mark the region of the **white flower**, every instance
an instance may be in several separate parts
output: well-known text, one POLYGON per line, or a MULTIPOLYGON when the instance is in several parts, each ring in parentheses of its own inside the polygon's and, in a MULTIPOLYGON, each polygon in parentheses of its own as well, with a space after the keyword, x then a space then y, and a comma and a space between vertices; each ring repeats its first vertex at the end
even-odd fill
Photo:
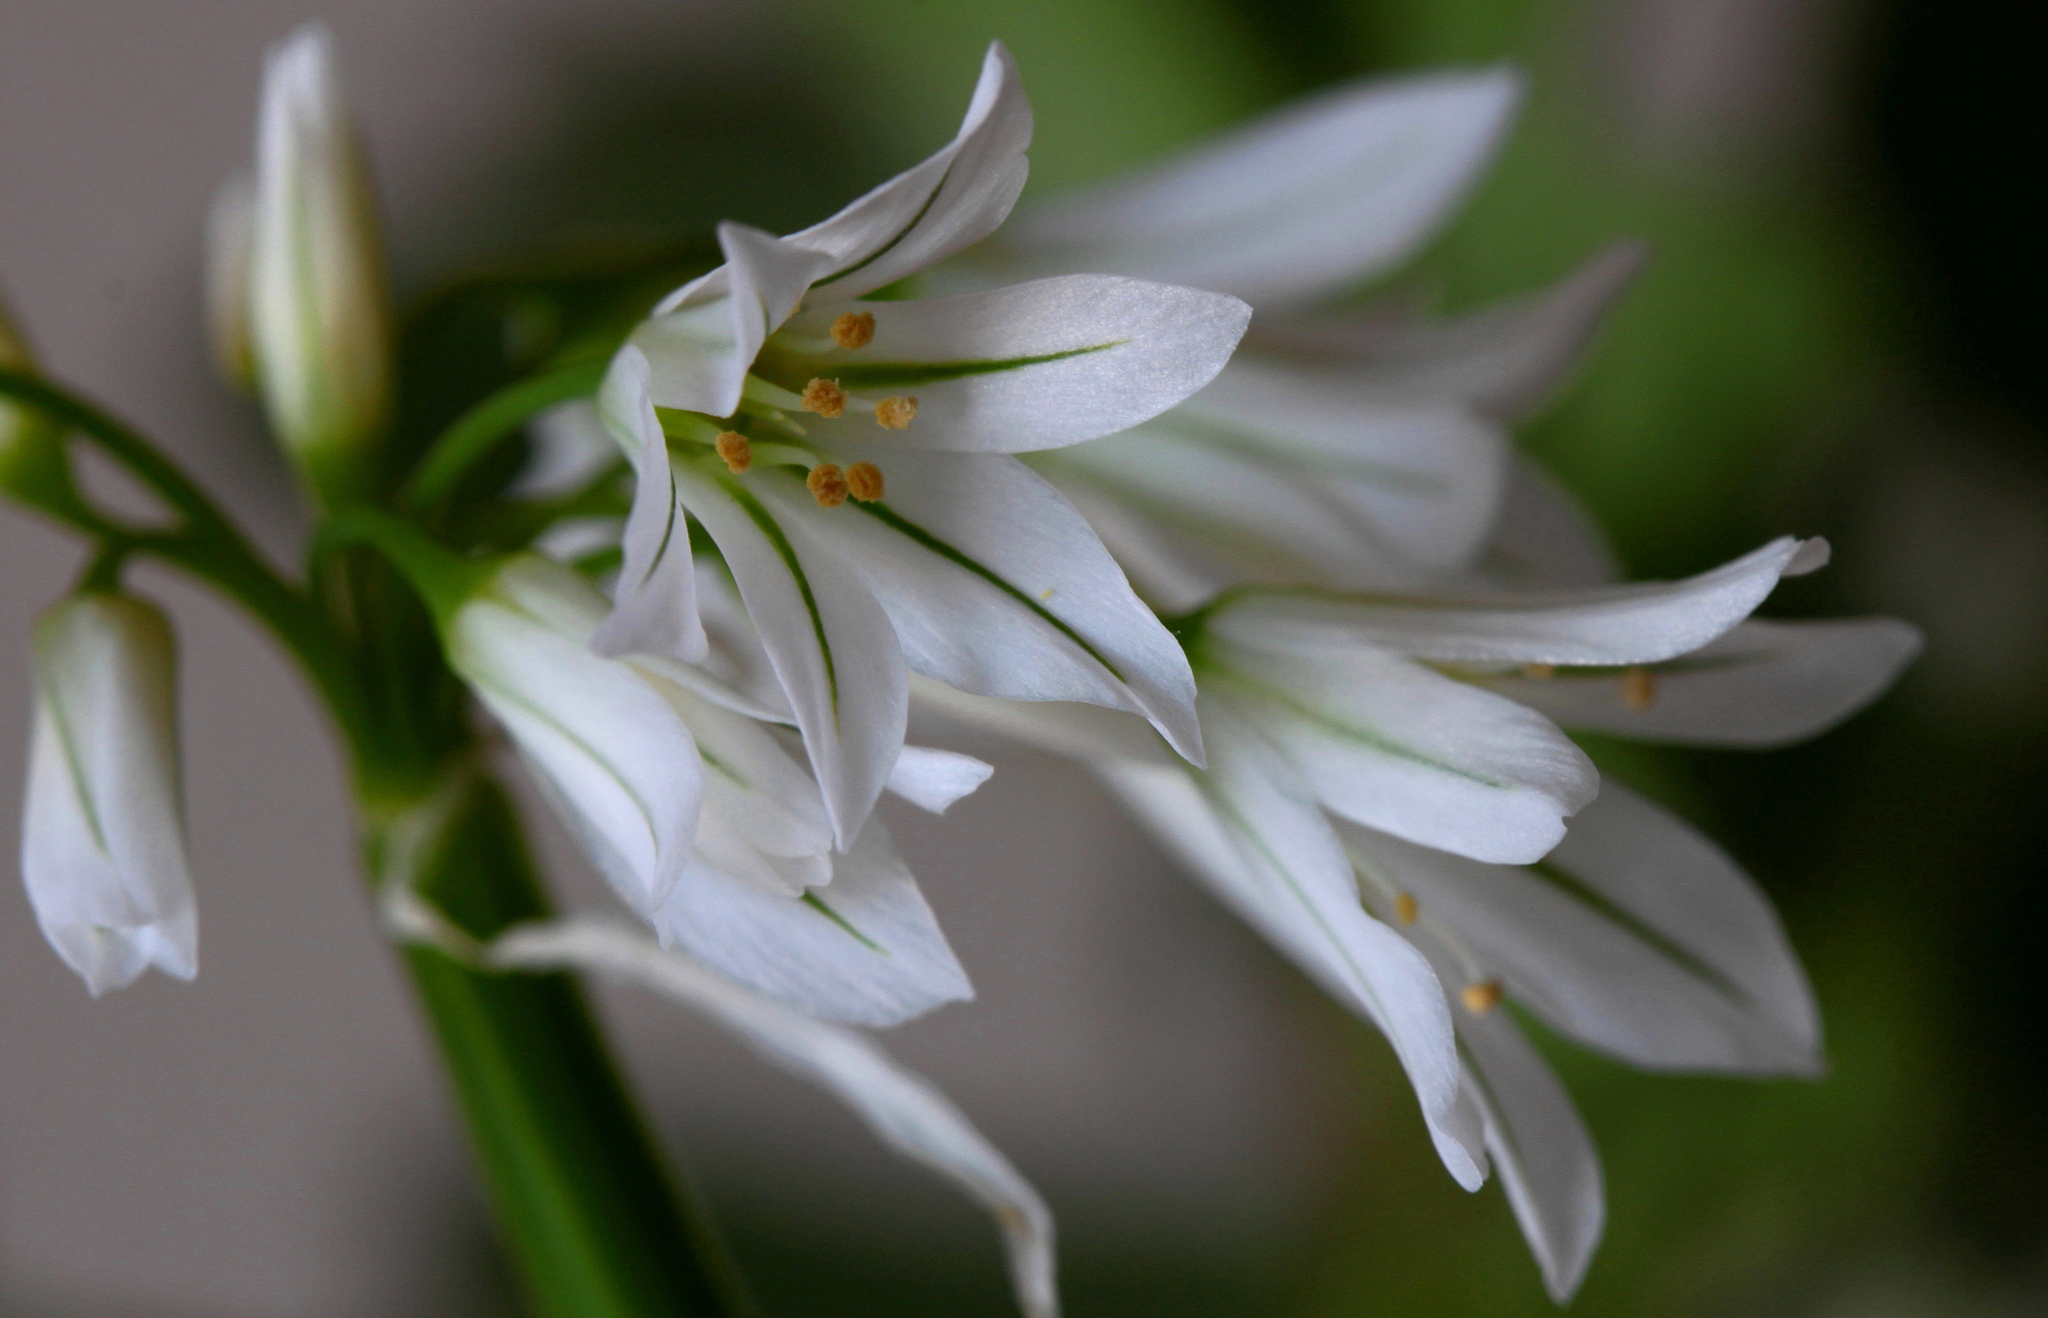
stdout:
POLYGON ((597 639, 606 654, 659 654, 693 662, 704 653, 683 514, 702 524, 730 569, 803 736, 840 851, 851 850, 902 744, 907 669, 982 695, 1101 703, 1147 716, 1185 756, 1201 758, 1186 661, 1083 518, 1057 491, 1006 454, 1092 440, 1152 417, 1214 378, 1242 333, 1248 310, 1234 298, 1114 276, 1073 276, 947 297, 902 301, 862 300, 989 234, 1005 217, 1024 179, 1031 118, 1008 53, 994 45, 960 133, 945 149, 814 227, 782 238, 728 223, 718 230, 727 263, 669 296, 616 358, 599 404, 639 476, 614 615, 597 639))
POLYGON ((175 703, 175 648, 167 622, 155 608, 134 598, 90 592, 64 601, 43 614, 34 632, 35 703, 23 828, 22 865, 27 891, 46 938, 94 995, 132 983, 150 964, 187 981, 196 974, 196 916, 183 833, 175 703))
POLYGON ((1478 177, 1502 137, 1520 95, 1516 77, 1502 69, 1364 82, 1299 104, 1151 168, 1036 206, 948 270, 969 286, 1023 274, 1094 268, 1234 293, 1257 308, 1244 348, 1211 386, 1160 417, 1116 436, 1031 460, 1090 517, 1148 599, 1171 613, 1196 607, 1224 586, 1244 582, 1381 589, 1415 585, 1470 569, 1483 548, 1515 468, 1502 426, 1539 402, 1569 366, 1641 258, 1626 245, 1595 259, 1541 296, 1441 325, 1422 321, 1405 304, 1343 312, 1316 311, 1318 300, 1395 268, 1429 238, 1478 177))
MULTIPOLYGON (((841 855, 817 780, 798 758, 791 718, 776 686, 750 692, 744 670, 764 664, 746 616, 716 581, 705 584, 720 641, 700 668, 656 656, 616 660, 593 653, 589 642, 606 614, 604 599, 568 569, 533 555, 512 559, 456 609, 447 627, 450 662, 512 736, 557 808, 616 891, 661 937, 738 980, 824 1019, 888 1026, 973 993, 929 908, 879 822, 871 819, 841 855)), ((985 780, 989 766, 951 753, 906 746, 886 785, 927 809, 941 810, 985 780)))
POLYGON ((247 351, 273 432, 319 493, 331 500, 362 491, 373 460, 371 450, 384 425, 393 392, 391 321, 374 195, 335 72, 331 36, 322 26, 308 24, 270 52, 264 78, 253 185, 241 178, 229 183, 214 216, 211 272, 217 358, 233 374, 247 351), (236 282, 246 279, 246 325, 227 312, 236 282), (249 191, 246 217, 237 193, 249 191))

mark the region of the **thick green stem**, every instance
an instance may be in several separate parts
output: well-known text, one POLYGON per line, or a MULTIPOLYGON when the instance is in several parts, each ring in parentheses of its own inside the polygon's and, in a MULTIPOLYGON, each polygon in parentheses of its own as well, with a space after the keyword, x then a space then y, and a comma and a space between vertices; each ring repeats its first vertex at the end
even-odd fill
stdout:
POLYGON ((514 383, 483 399, 458 418, 429 448, 400 494, 403 505, 424 512, 433 510, 456 490, 465 475, 498 445, 534 415, 552 405, 594 393, 601 383, 608 363, 602 357, 573 363, 514 383))
MULTIPOLYGON (((680 1196, 611 1062, 579 988, 569 976, 479 973, 432 949, 413 947, 403 953, 446 1061, 505 1240, 539 1318, 671 1318, 733 1315, 747 1309, 715 1236, 680 1196)), ((379 882, 406 882, 408 869, 421 893, 473 937, 485 940, 515 923, 548 915, 511 806, 495 783, 465 774, 466 779, 430 802, 373 816, 368 836, 369 863, 379 882)))

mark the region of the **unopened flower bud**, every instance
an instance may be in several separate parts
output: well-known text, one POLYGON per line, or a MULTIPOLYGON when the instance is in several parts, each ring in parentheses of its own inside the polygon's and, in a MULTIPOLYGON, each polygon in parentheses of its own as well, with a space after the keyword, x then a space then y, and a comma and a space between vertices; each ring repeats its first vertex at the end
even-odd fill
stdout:
MULTIPOLYGON (((393 369, 389 300, 373 195, 360 147, 340 94, 327 31, 308 25, 274 50, 268 60, 260 117, 252 209, 249 217, 248 334, 258 387, 273 431, 317 493, 332 504, 365 490, 391 401, 393 369)), ((215 268, 225 282, 233 262, 217 255, 215 268)))
POLYGON ((152 964, 182 980, 196 974, 196 917, 182 827, 175 704, 175 650, 168 624, 154 606, 112 593, 88 593, 64 601, 43 614, 34 632, 35 699, 23 830, 22 865, 27 892, 47 940, 95 995, 130 983, 152 964))
MULTIPOLYGON (((0 395, 0 489, 33 502, 37 488, 47 488, 54 477, 68 488, 64 455, 60 445, 60 431, 41 413, 0 395)), ((33 356, 12 322, 4 300, 0 298, 0 368, 33 375, 38 371, 33 356)))
POLYGON ((240 392, 253 395, 257 392, 257 372, 250 330, 250 288, 251 232, 254 204, 254 178, 247 170, 237 172, 217 192, 208 215, 206 233, 205 311, 210 349, 216 370, 225 383, 240 392))

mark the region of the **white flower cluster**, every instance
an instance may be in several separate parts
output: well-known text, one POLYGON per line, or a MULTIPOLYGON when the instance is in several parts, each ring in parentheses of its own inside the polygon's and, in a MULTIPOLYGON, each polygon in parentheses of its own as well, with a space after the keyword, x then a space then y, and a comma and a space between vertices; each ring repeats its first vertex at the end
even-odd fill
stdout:
MULTIPOLYGON (((1498 69, 1382 81, 1332 91, 1143 173, 1008 218, 1024 182, 1032 116, 1009 53, 995 45, 954 141, 821 223, 787 236, 721 224, 722 264, 665 297, 619 347, 591 410, 636 477, 610 600, 573 568, 529 552, 499 562, 441 618, 448 663, 502 726, 621 899, 678 955, 666 967, 584 930, 500 950, 503 964, 595 964, 658 982, 849 1097, 898 1143, 983 1195, 1010 1231, 1025 1307, 1051 1314, 1050 1227, 1034 1195, 945 1103, 820 1021, 886 1027, 971 994, 967 977, 873 810, 884 790, 939 812, 988 778, 987 764, 904 741, 910 703, 1082 758, 1220 897, 1395 1046, 1447 1169, 1468 1189, 1497 1169, 1554 1297, 1576 1289, 1603 1225, 1601 1170, 1581 1120, 1502 1002, 1569 1038, 1646 1067, 1760 1075, 1815 1073, 1822 1061, 1813 997, 1765 899, 1726 855, 1668 812, 1600 777, 1565 728, 1696 745, 1768 746, 1818 733, 1882 692, 1919 645, 1910 627, 1883 620, 1767 624, 1749 618, 1782 577, 1821 566, 1827 547, 1786 538, 1682 583, 1615 585, 1601 541, 1505 432, 1567 373, 1639 259, 1618 247, 1533 299, 1446 323, 1333 297, 1402 263, 1445 221, 1496 150, 1519 98, 1515 77, 1498 69)), ((39 689, 24 868, 50 940, 97 992, 156 965, 193 972, 193 907, 178 833, 167 632, 146 605, 94 594, 58 606, 37 634, 39 689)), ((345 490, 343 455, 387 404, 373 228, 323 36, 312 32, 272 59, 256 184, 220 208, 223 359, 247 362, 317 491, 345 490)), ((431 938, 435 921, 400 905, 397 925, 431 938)))

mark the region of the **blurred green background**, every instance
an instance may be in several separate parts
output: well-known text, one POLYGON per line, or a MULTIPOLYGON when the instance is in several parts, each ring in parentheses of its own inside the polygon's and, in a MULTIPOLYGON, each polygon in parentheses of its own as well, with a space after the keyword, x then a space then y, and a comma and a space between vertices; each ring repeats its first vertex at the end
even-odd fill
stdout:
MULTIPOLYGON (((1585 1111, 1606 1162, 1610 1228, 1572 1312, 1585 1315, 1987 1315, 2048 1313, 2048 1142, 2036 972, 2045 891, 2037 798, 2048 747, 2048 395, 2038 366, 2043 279, 2038 207, 2023 200, 2044 126, 2048 22, 2038 5, 1926 0, 810 0, 676 11, 669 37, 645 44, 605 35, 603 0, 549 20, 544 108, 513 150, 442 157, 394 184, 394 252, 402 282, 418 290, 456 266, 589 236, 698 230, 725 216, 784 230, 815 220, 948 137, 991 37, 1015 50, 1037 113, 1034 196, 1147 160, 1320 86, 1374 72, 1510 60, 1528 71, 1532 96, 1499 164, 1458 223, 1397 281, 1456 311, 1539 287, 1617 237, 1647 238, 1655 259, 1566 393, 1520 438, 1593 508, 1635 576, 1693 573, 1786 531, 1830 537, 1836 566, 1785 586, 1768 608, 1778 615, 1889 612, 1923 626, 1931 647, 1896 695, 1816 745, 1765 755, 1596 748, 1604 763, 1677 807, 1728 845, 1779 903, 1821 996, 1833 1070, 1821 1083, 1647 1077, 1561 1045, 1548 1050, 1585 1111)), ((1067 1300, 1072 1315, 1530 1315, 1552 1312, 1497 1186, 1467 1197, 1437 1164, 1383 1043, 1259 952, 1344 1090, 1303 1096, 1320 1175, 1301 1178, 1313 1200, 1234 1244, 1190 1227, 1214 1207, 1059 1192, 1067 1300)), ((914 1221, 849 1232, 863 1203, 803 1197, 736 1151, 693 1143, 691 1117, 655 1094, 663 1122, 696 1159, 769 1314, 784 1318, 1011 1313, 991 1241, 968 1215, 934 1236, 914 1221)), ((510 1311, 476 1205, 457 1192, 409 1248, 449 1260, 422 1313, 510 1311)), ((348 62, 406 34, 390 6, 334 4, 348 62)), ((408 131, 367 111, 373 150, 408 131)), ((111 1312, 50 1301, 35 1314, 111 1312)), ((430 55, 459 65, 461 42, 430 55)))

